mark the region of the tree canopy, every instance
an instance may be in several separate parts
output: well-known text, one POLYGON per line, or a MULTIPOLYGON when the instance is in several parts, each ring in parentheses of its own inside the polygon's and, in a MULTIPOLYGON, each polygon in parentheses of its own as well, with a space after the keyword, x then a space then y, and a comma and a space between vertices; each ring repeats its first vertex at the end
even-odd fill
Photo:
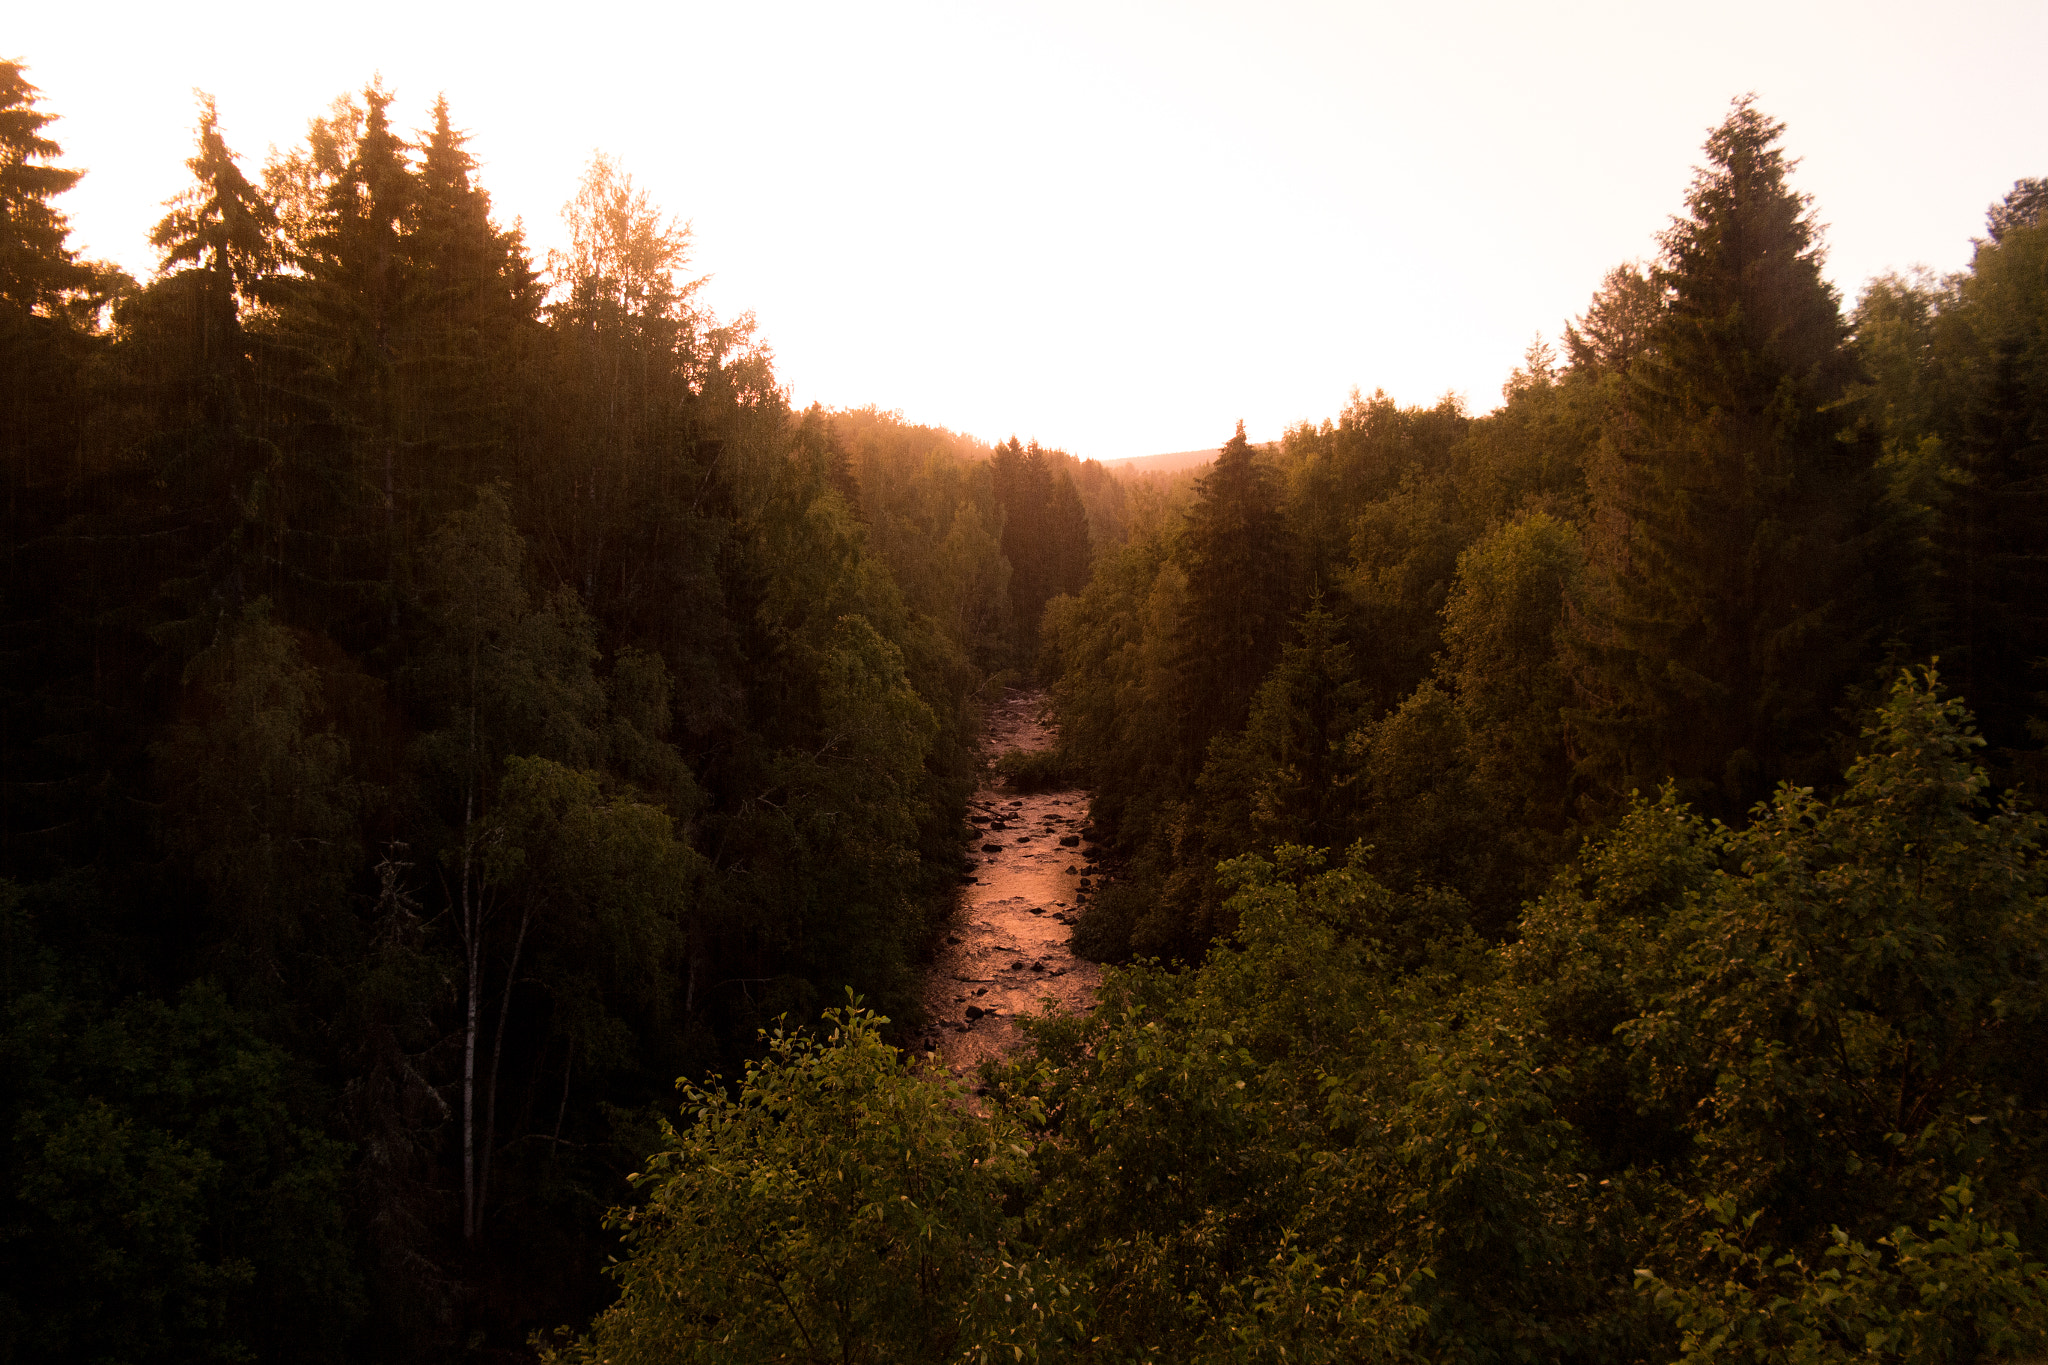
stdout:
POLYGON ((2047 1349, 2048 828, 2028 800, 2048 766, 2046 196, 2030 178, 1996 201, 1965 271, 1876 279, 1845 316, 1780 123, 1736 100, 1652 262, 1618 264, 1554 345, 1537 338, 1490 411, 1365 394, 1262 445, 1238 428, 1201 472, 1139 477, 1013 436, 994 445, 877 408, 795 411, 752 320, 710 310, 690 229, 600 153, 563 210, 567 247, 542 264, 498 214, 449 100, 410 130, 381 82, 340 97, 258 170, 245 170, 201 94, 186 187, 164 207, 145 281, 78 258, 60 202, 77 181, 23 65, 0 62, 0 512, 0 1357, 45 1360, 1813 1361, 2030 1359, 2047 1349), (1091 789, 1074 947, 1111 965, 1093 1010, 1027 1022, 1018 1051, 959 1078, 912 1049, 968 864, 970 797, 1021 775, 978 748, 992 700, 1042 695, 1060 747, 1031 761, 1091 789))

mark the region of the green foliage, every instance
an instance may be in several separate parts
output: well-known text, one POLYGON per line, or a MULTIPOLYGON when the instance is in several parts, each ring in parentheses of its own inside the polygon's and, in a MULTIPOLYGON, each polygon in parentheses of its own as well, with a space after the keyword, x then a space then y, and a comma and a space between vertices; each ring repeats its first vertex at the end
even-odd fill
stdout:
POLYGON ((1336 621, 1317 596, 1294 626, 1300 640, 1283 645, 1281 658, 1256 697, 1243 734, 1219 738, 1199 780, 1211 847, 1229 856, 1244 851, 1247 835, 1255 848, 1269 849, 1288 844, 1325 848, 1348 843, 1351 824, 1341 791, 1352 774, 1344 742, 1359 721, 1365 695, 1350 648, 1338 637, 1336 621))
POLYGON ((288 1056, 269 1043, 208 983, 193 984, 170 1003, 146 997, 96 1000, 60 980, 66 965, 46 955, 35 990, 10 989, 1 1051, 7 1201, 0 1217, 0 1348, 9 1358, 55 1361, 337 1359, 361 1306, 344 1223, 345 1148, 309 1123, 288 1056))
POLYGON ((244 297, 250 297, 273 252, 278 216, 241 170, 219 131, 217 109, 212 96, 201 94, 196 155, 187 162, 196 182, 177 201, 151 234, 151 243, 163 253, 163 267, 190 266, 204 271, 244 297))
POLYGON ((1286 621, 1287 547, 1271 476, 1255 461, 1241 423, 1197 486, 1198 498, 1190 510, 1180 551, 1188 581, 1185 614, 1178 624, 1179 665, 1186 702, 1190 752, 1199 755, 1213 737, 1241 728, 1261 679, 1278 657, 1286 621))
POLYGON ((1456 580, 1445 609, 1445 681, 1453 690, 1475 736, 1472 766, 1477 781, 1504 792, 1521 788, 1537 800, 1536 775, 1547 773, 1555 783, 1564 752, 1562 711, 1569 695, 1557 644, 1565 607, 1575 594, 1582 561, 1579 536, 1574 525, 1537 510, 1516 519, 1473 544, 1460 555, 1456 580))
POLYGON ((1919 575, 1913 641, 1922 651, 1941 655, 1949 675, 1970 699, 2002 763, 2013 763, 2012 750, 2039 745, 2029 725, 2040 709, 2040 660, 2048 656, 2048 618, 2039 607, 2048 590, 2037 548, 2046 534, 2039 495, 2048 423, 2048 337, 2041 323, 2048 300, 2048 228, 2039 214, 2039 182, 2022 182, 1992 213, 1992 237, 1978 243, 1970 268, 1947 279, 1881 277, 1866 290, 1855 315, 1856 349, 1872 376, 1867 396, 1872 422, 1884 440, 1891 496, 1918 535, 1919 575))
POLYGON ((1538 338, 1490 415, 1364 397, 1256 452, 1238 435, 1204 479, 1126 479, 1057 451, 980 442, 874 411, 793 413, 748 319, 723 324, 702 305, 687 232, 602 156, 585 173, 545 290, 517 228, 500 227, 449 106, 404 134, 380 85, 339 101, 252 184, 203 96, 190 180, 154 234, 164 268, 142 287, 75 259, 55 201, 73 183, 18 62, 0 64, 0 429, 11 610, 0 721, 6 997, 1 1325, 24 1358, 442 1358, 512 1349, 539 1323, 600 1318, 583 1355, 912 1358, 1637 1360, 1693 1353, 1970 1355, 2038 1349, 2043 1198, 2042 824, 1979 772, 1966 713, 1923 675, 1878 696, 1879 661, 1947 654, 2006 774, 2038 768, 2043 192, 2027 180, 1998 207, 1968 272, 1873 287, 1847 336, 1772 122, 1740 104, 1653 269, 1613 271, 1556 354, 1538 338), (1077 930, 1090 953, 1171 957, 1113 976, 1094 1015, 1035 1025, 1032 1054, 983 1077, 989 1113, 888 1049, 880 1016, 838 1011, 823 1034, 756 1032, 852 988, 914 1026, 919 970, 957 883, 980 700, 1026 664, 1049 681, 1062 748, 1007 765, 1012 783, 1094 779, 1096 825, 1117 874, 1077 930), (632 1202, 620 1174, 659 1144, 612 1288, 597 1211, 632 1202), (659 1127, 667 1078, 740 1070, 739 1086, 692 1089, 685 1123, 659 1127), (1866 751, 1837 785, 1851 714, 1870 703, 1866 751))
POLYGON ((427 547, 420 568, 420 584, 432 635, 419 660, 416 688, 440 723, 419 742, 423 766, 449 783, 450 819, 471 820, 488 801, 488 786, 506 755, 537 752, 570 763, 592 764, 599 754, 604 695, 594 671, 597 653, 594 624, 573 592, 559 591, 536 604, 524 578, 525 545, 500 492, 484 488, 472 510, 451 513, 427 547))
POLYGON ((1887 566, 1878 557, 1874 443, 1859 439, 1840 401, 1856 374, 1836 296, 1821 274, 1818 232, 1808 199, 1787 188, 1788 162, 1776 142, 1784 129, 1744 99, 1707 141, 1708 162, 1688 194, 1688 216, 1673 221, 1653 280, 1665 304, 1622 379, 1621 406, 1609 416, 1594 473, 1595 519, 1615 522, 1619 534, 1602 549, 1574 643, 1577 679, 1587 696, 1575 719, 1608 783, 1618 793, 1675 776, 1686 796, 1733 817, 1784 777, 1814 778, 1822 768, 1828 711, 1856 673, 1882 605, 1867 579, 1887 566))
POLYGON ((1385 876, 1452 885, 1483 908, 1497 928, 1563 859, 1576 833, 1572 765, 1565 713, 1572 696, 1558 644, 1581 573, 1580 538, 1574 525, 1533 509, 1477 540, 1462 552, 1443 615, 1443 651, 1432 676, 1380 720, 1359 725, 1345 741, 1354 765, 1352 834, 1375 844, 1385 876))
POLYGON ((236 620, 222 621, 220 638, 187 667, 184 718, 169 727, 155 754, 165 791, 164 839, 209 884, 215 907, 237 950, 250 955, 257 979, 277 973, 281 954, 303 950, 305 934, 325 928, 362 858, 358 820, 369 793, 351 774, 348 744, 329 725, 321 727, 322 687, 318 672, 305 664, 295 639, 274 620, 269 602, 259 599, 236 620))
MULTIPOLYGON (((998 668, 1016 652, 1011 593, 1013 570, 1001 543, 1008 523, 999 504, 986 447, 942 429, 912 425, 872 409, 835 413, 829 419, 837 440, 871 551, 886 565, 911 609, 934 619, 980 669, 998 668)), ((807 429, 815 415, 805 413, 807 429)))
POLYGON ((1188 592, 1186 574, 1172 561, 1163 536, 1137 541, 1103 558, 1087 589, 1077 598, 1054 600, 1044 622, 1045 656, 1054 671, 1052 695, 1065 747, 1097 777, 1096 803, 1112 810, 1153 793, 1183 766, 1181 728, 1175 724, 1173 708, 1179 692, 1175 638, 1188 592))
POLYGON ((654 1025, 675 1009, 690 905, 706 867, 702 856, 677 840, 671 816, 627 790, 607 792, 597 774, 578 771, 539 757, 507 759, 499 830, 488 875, 503 883, 521 883, 532 906, 529 916, 531 978, 549 988, 557 1018, 589 1066, 623 1068, 633 1061, 607 1011, 619 1007, 654 1025))
POLYGON ((1900 678, 1836 801, 1788 788, 1740 832, 1698 818, 1672 797, 1639 804, 1525 915, 1515 944, 1495 949, 1468 932, 1469 907, 1444 891, 1395 892, 1374 877, 1362 846, 1337 868, 1298 846, 1221 867, 1233 930, 1196 968, 1113 973, 1093 1014, 1030 1023, 1034 1052, 988 1076, 994 1114, 983 1121, 881 1044, 873 1021, 841 1012, 827 1043, 779 1035, 738 1095, 693 1091, 698 1111, 651 1170, 646 1208, 617 1216, 629 1239, 621 1300, 581 1349, 589 1359, 679 1351, 723 1358, 923 1357, 940 1295, 955 1355, 995 1338, 987 1316, 1018 1282, 1067 1288, 1059 1330, 1086 1327, 1085 1358, 1222 1361, 1407 1355, 1482 1360, 1541 1358, 1962 1359, 2040 1349, 2047 1321, 2032 1247, 2044 1223, 2032 1179, 2048 1090, 2039 1071, 2045 876, 2040 818, 1986 805, 1965 715, 1923 675, 1900 678), (928 1245, 947 1277, 910 1258, 928 1245))
POLYGON ((1634 1056, 1643 1098, 1662 1112, 1687 1115, 1701 1172, 1803 1233, 1831 1221, 1856 1230, 1864 1209, 1930 1201, 1956 1163, 1968 1161, 1987 1187, 2016 1181, 2039 1157, 2033 1112, 2048 1091, 2033 1040, 2048 1021, 2035 965, 2047 950, 2040 816, 1987 806, 1985 773, 1968 758, 1977 741, 1958 702, 1938 700, 1933 677, 1900 680, 1835 802, 1787 788, 1722 848, 1737 874, 1713 877, 1671 912, 1637 968, 1637 1017, 1618 1031, 1634 1056))
POLYGON ((1325 871, 1318 855, 1294 847, 1227 866, 1236 931, 1199 969, 1175 976, 1144 968, 1116 976, 1089 1020, 1034 1025, 1040 1060, 1013 1070, 1005 1083, 1047 1115, 1043 1191, 1027 1222, 1045 1229, 1047 1252, 1084 1267, 1096 1289, 1093 1324, 1113 1358, 1227 1359, 1356 1358, 1361 1352, 1449 1350, 1481 1358, 1558 1332, 1587 1291, 1559 1269, 1576 1216, 1558 1150, 1569 1134, 1550 1109, 1551 1079, 1516 1056, 1516 1040, 1485 1022, 1454 1028, 1459 994, 1485 979, 1483 952, 1461 933, 1463 905, 1438 893, 1398 896, 1371 878, 1359 858, 1325 871))
POLYGON ((1028 1182, 1028 1149, 1006 1123, 991 1124, 966 1110, 960 1089, 922 1076, 879 1036, 884 1019, 851 1005, 828 1012, 816 1033, 774 1031, 764 1059, 750 1064, 734 1092, 685 1084, 685 1124, 663 1127, 663 1147, 634 1179, 642 1201, 611 1216, 629 1251, 614 1271, 620 1300, 599 1316, 588 1339, 547 1359, 572 1361, 1010 1361, 1061 1358, 1079 1335, 1075 1288, 1019 1240, 1016 1221, 1002 1212, 1028 1182))
POLYGON ((1885 1359, 1920 1362, 1972 1361, 2038 1349, 2048 1336, 2048 1267, 2021 1254, 2014 1234, 1989 1225, 1974 1212, 1972 1185, 1965 1179, 1940 1193, 1942 1212, 1929 1220, 1925 1237, 1904 1223, 1869 1247, 1836 1229, 1819 1269, 1800 1256, 1748 1245, 1754 1213, 1738 1226, 1732 1197, 1709 1202, 1720 1226, 1702 1236, 1702 1252, 1725 1278, 1718 1282, 1675 1286, 1644 1270, 1641 1285, 1682 1328, 1681 1359, 1692 1361, 1815 1362, 1885 1359))
POLYGON ((1008 573, 982 448, 947 435, 940 459, 868 481, 902 520, 870 535, 859 475, 829 416, 795 419, 747 322, 723 325, 696 300, 687 233, 601 157, 580 185, 547 298, 518 230, 501 227, 446 100, 417 135, 396 128, 381 84, 338 101, 253 181, 220 137, 220 112, 203 96, 189 181, 154 234, 164 270, 100 321, 110 283, 69 255, 53 196, 72 183, 17 65, 0 82, 0 191, 19 198, 0 270, 36 268, 35 299, 0 308, 0 450, 7 482, 9 590, 25 634, 1 697, 7 874, 80 893, 49 931, 86 971, 166 998, 207 972, 296 1073, 322 1083, 303 1121, 347 1141, 348 1262, 374 1306, 351 1349, 400 1360, 515 1344, 535 1322, 586 1314, 604 1299, 596 1218, 650 1131, 662 1079, 744 1057, 762 1018, 849 985, 907 1006, 917 997, 912 965, 958 877, 960 809, 977 776, 970 701, 985 666, 1011 656, 1008 573))
POLYGON ((1468 934, 1469 907, 1442 891, 1398 895, 1371 876, 1363 847, 1337 870, 1299 848, 1224 866, 1234 931, 1196 969, 1115 974, 1092 1017, 1033 1026, 1039 1057, 1009 1070, 996 1093, 1042 1114, 1041 1190, 1026 1222, 1094 1287, 1091 1328, 1118 1353, 1198 1360, 1278 1347, 1250 1305, 1320 1304, 1313 1340, 1334 1354, 1392 1348, 1473 1358, 1633 1359, 1688 1350, 1796 1360, 1798 1341, 1935 1353, 2039 1348, 2037 1137, 2048 1094, 2039 1066, 2044 867, 2039 817, 1987 805, 1964 714, 1923 676, 1901 678, 1834 802, 1790 788, 1740 832, 1700 819, 1667 793, 1633 810, 1525 912, 1513 944, 1493 949, 1468 934), (1735 1207, 1758 1209, 1738 1239, 1725 1226, 1735 1207), (1948 1201, 1924 1237, 1900 1227, 1948 1201))
POLYGON ((47 164, 62 154, 60 146, 42 132, 54 119, 36 108, 39 90, 27 80, 22 62, 0 59, 0 303, 12 310, 49 315, 61 309, 68 295, 90 284, 92 273, 67 246, 67 219, 50 201, 76 184, 84 172, 47 164))
POLYGON ((1039 622, 1047 602, 1059 595, 1077 593, 1087 582, 1090 557, 1090 534, 1087 516, 1061 452, 1042 451, 1034 441, 1027 450, 1013 436, 1007 444, 996 447, 989 464, 992 492, 1002 514, 1002 551, 1011 567, 1010 587, 1012 615, 1018 631, 1019 658, 1028 662, 1036 651, 1039 622))

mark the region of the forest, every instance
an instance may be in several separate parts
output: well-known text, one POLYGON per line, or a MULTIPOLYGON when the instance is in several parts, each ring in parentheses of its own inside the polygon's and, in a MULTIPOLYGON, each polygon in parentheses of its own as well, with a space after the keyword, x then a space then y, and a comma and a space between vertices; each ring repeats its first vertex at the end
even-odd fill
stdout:
POLYGON ((1712 132, 1654 259, 1612 269, 1554 346, 1537 340, 1489 413, 1368 396, 1255 447, 1241 427, 1198 472, 1136 476, 1015 438, 991 444, 880 409, 795 408, 751 316, 720 320, 701 302, 688 230, 597 155, 544 259, 498 218, 448 102, 405 130, 375 81, 311 119, 304 140, 249 169, 200 97, 186 189, 164 208, 146 281, 73 250, 61 196, 77 182, 26 64, 0 61, 0 442, 5 504, 0 660, 0 1361, 1986 1361, 2048 1354, 2048 828, 2032 796, 2048 775, 2048 180, 1999 187, 1965 270, 1880 276, 1848 304, 1826 280, 1817 206, 1791 186, 1787 130, 1747 97, 1712 132), (1024 684, 1043 688, 1061 746, 995 780, 1087 787, 1104 876, 1074 942, 1110 970, 1095 1010, 1027 1023, 1028 1047, 961 1084, 923 1055, 919 982, 967 876, 983 714, 1024 684))

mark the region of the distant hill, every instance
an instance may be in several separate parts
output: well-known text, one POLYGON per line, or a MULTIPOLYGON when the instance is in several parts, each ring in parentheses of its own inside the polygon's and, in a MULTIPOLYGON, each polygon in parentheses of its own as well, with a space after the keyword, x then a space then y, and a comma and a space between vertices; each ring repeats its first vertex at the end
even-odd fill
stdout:
MULTIPOLYGON (((1205 465, 1214 461, 1220 451, 1219 447, 1156 454, 1100 461, 1113 473, 1172 473, 1205 465)), ((1269 450, 1277 447, 1276 441, 1255 445, 1254 449, 1269 450)))

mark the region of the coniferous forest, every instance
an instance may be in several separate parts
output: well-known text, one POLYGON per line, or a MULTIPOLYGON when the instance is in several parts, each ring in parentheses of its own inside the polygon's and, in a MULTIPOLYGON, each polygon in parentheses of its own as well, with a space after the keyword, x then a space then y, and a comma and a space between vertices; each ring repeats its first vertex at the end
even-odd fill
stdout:
POLYGON ((565 211, 568 247, 539 257, 498 218, 445 100, 426 129, 397 128, 381 85, 342 97, 261 168, 236 155, 202 96, 186 187, 154 230, 160 269, 141 281, 72 250, 61 196, 76 182, 26 66, 0 62, 0 436, 5 512, 0 651, 0 1361, 1986 1361, 2048 1353, 2048 707, 2048 183, 2001 185, 1966 270, 1877 278, 1851 303, 1825 280, 1816 208, 1788 180, 1795 137, 1747 98, 1712 133, 1654 260, 1614 268, 1555 347, 1535 344, 1490 413, 1364 397, 1263 447, 1237 432, 1202 471, 1139 477, 1012 438, 996 446, 874 409, 794 409, 750 317, 720 320, 700 302, 687 231, 599 156, 565 211), (1045 690, 1060 748, 1008 778, 1085 785, 1104 877, 1073 932, 1109 973, 1094 1011, 1027 1024, 1027 1046, 960 1085, 922 1053, 921 980, 966 876, 983 715, 1027 682, 1045 690))

